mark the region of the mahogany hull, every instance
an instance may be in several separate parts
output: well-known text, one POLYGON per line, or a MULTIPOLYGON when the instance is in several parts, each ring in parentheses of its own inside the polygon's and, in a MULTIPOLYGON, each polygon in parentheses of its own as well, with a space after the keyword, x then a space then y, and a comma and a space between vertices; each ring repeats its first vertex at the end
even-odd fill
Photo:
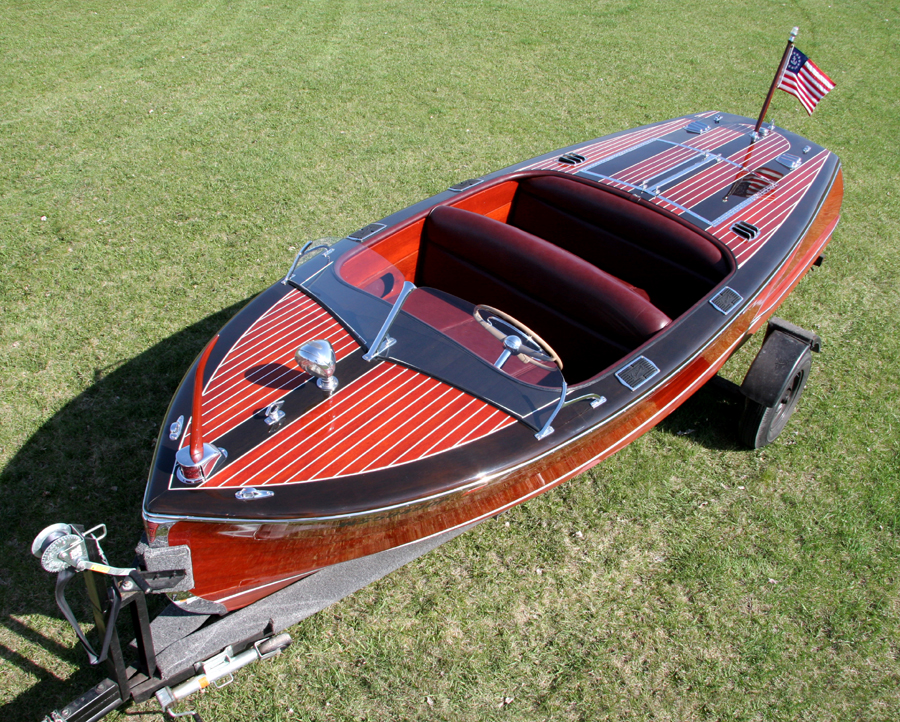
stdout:
MULTIPOLYGON (((149 485, 144 515, 151 543, 190 547, 195 585, 192 594, 230 610, 240 608, 316 570, 429 537, 494 516, 589 469, 658 424, 710 379, 747 337, 762 326, 821 255, 838 223, 843 187, 839 163, 832 157, 806 184, 806 190, 772 234, 782 245, 761 245, 751 253, 738 243, 728 247, 735 260, 722 284, 736 289, 745 302, 733 315, 719 320, 707 307, 717 287, 674 323, 668 337, 649 341, 630 354, 652 356, 661 370, 656 379, 636 392, 621 389, 614 372, 620 363, 578 387, 579 391, 603 393, 609 410, 602 419, 586 403, 567 406, 554 423, 557 432, 544 441, 535 441, 533 429, 520 422, 489 423, 480 437, 476 434, 417 457, 410 454, 385 467, 358 474, 349 457, 337 464, 327 460, 338 452, 325 448, 306 465, 310 480, 273 485, 282 506, 259 507, 256 518, 226 500, 236 486, 247 483, 236 461, 230 479, 202 490, 178 490, 167 480, 167 487, 149 485), (332 514, 319 502, 315 490, 335 500, 332 514), (329 476, 340 465, 354 473, 329 476)), ((414 236, 429 205, 414 207, 397 224, 403 233, 414 236)), ((448 422, 423 418, 419 422, 420 434, 453 439, 448 422)), ((504 215, 496 200, 487 203, 485 191, 471 196, 470 207, 486 204, 484 214, 504 215)), ((389 430, 356 434, 367 449, 389 447, 377 438, 389 430)), ((171 477, 172 459, 161 451, 155 467, 171 477)), ((769 207, 760 211, 760 218, 777 206, 777 194, 768 193, 769 207)), ((416 414, 416 400, 412 397, 403 413, 416 414)), ((272 298, 259 304, 260 309, 272 307, 272 298)), ((245 338, 247 328, 239 328, 234 335, 245 338)), ((503 177, 514 178, 526 164, 503 177)), ((269 400, 261 392, 256 405, 269 400)), ((492 413, 489 404, 477 414, 492 413)), ((283 298, 283 289, 269 292, 283 298)))

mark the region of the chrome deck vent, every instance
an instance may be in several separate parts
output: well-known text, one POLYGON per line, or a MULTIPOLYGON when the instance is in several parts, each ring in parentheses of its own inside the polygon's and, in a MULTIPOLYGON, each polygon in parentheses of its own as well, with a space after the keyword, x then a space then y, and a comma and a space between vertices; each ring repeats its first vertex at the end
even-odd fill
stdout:
POLYGON ((688 124, 685 128, 686 131, 693 134, 702 134, 710 130, 710 126, 706 122, 699 120, 695 120, 688 124))
POLYGON ((474 178, 462 181, 451 186, 448 190, 454 192, 461 192, 467 189, 479 184, 483 182, 483 178, 474 178))
POLYGON ((586 160, 585 156, 574 152, 570 152, 563 155, 558 158, 558 162, 565 164, 572 165, 576 165, 582 163, 586 160))
POLYGON ((635 390, 655 376, 660 372, 659 368, 651 361, 644 356, 640 356, 615 374, 618 380, 631 391, 635 390))
POLYGON ((372 223, 348 235, 347 238, 351 240, 361 241, 378 232, 386 227, 386 225, 381 223, 372 223))
POLYGON ((712 299, 710 300, 710 304, 717 310, 727 316, 744 298, 730 287, 725 287, 712 299))
POLYGON ((744 221, 739 221, 730 228, 737 235, 749 241, 754 239, 759 233, 759 228, 751 223, 744 221))
POLYGON ((803 161, 800 157, 789 153, 783 153, 776 158, 776 161, 785 167, 792 170, 801 166, 803 161))

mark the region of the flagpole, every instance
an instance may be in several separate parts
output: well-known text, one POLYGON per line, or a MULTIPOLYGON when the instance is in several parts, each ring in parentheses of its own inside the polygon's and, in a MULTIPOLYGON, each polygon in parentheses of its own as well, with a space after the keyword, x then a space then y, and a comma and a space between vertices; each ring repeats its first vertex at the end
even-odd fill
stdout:
POLYGON ((758 138, 761 126, 764 120, 765 116, 789 59, 794 45, 794 41, 799 31, 799 27, 794 27, 791 32, 784 54, 777 72, 770 88, 758 120, 755 127, 753 135, 754 139, 758 138))

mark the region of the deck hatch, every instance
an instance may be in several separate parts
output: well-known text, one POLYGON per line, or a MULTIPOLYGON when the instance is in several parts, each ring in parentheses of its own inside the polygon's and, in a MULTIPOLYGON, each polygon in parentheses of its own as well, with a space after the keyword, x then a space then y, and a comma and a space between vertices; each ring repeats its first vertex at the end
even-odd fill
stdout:
POLYGON ((351 240, 361 241, 378 232, 386 227, 386 224, 380 223, 372 223, 348 235, 347 238, 351 240))
POLYGON ((746 221, 737 221, 730 229, 737 235, 749 241, 754 239, 758 235, 759 231, 758 227, 746 221))
POLYGON ((479 184, 483 182, 484 178, 474 178, 472 179, 468 179, 457 183, 451 186, 448 190, 454 192, 461 192, 467 189, 479 184))
POLYGON ((574 152, 570 152, 563 155, 558 158, 558 162, 570 165, 576 165, 582 163, 586 160, 585 156, 574 152))
POLYGON ((744 298, 730 287, 725 287, 712 299, 710 300, 710 304, 717 310, 727 316, 744 298))
POLYGON ((618 380, 630 390, 634 391, 659 373, 660 369, 651 361, 644 356, 640 356, 615 374, 618 380))

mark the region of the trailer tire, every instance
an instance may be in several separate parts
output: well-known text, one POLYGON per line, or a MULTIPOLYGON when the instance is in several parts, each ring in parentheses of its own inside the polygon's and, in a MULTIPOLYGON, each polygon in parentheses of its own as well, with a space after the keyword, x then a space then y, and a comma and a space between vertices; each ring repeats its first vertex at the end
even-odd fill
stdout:
POLYGON ((794 410, 808 380, 812 362, 812 354, 807 348, 793 370, 793 375, 778 402, 768 407, 747 397, 739 426, 739 435, 741 442, 753 449, 759 449, 773 442, 783 430, 794 410))

